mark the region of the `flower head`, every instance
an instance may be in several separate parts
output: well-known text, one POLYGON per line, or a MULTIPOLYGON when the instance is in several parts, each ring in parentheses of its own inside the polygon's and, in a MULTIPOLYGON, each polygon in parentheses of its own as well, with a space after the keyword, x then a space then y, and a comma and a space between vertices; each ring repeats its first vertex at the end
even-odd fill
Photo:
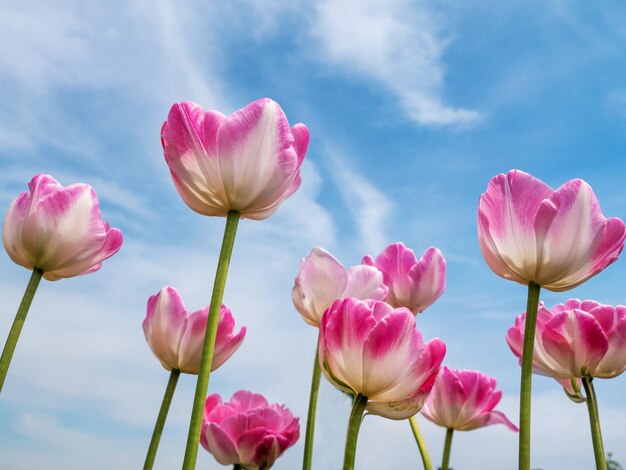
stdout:
POLYGON ((247 470, 270 469, 275 461, 279 457, 299 439, 299 422, 286 407, 276 404, 269 405, 263 396, 246 391, 237 391, 229 402, 222 403, 221 398, 218 394, 209 395, 206 400, 201 437, 201 444, 207 450, 223 465, 238 465, 247 470))
POLYGON ((336 300, 324 314, 320 325, 319 346, 319 361, 326 378, 337 388, 349 393, 365 395, 368 399, 367 410, 371 413, 394 419, 405 419, 417 413, 427 397, 445 355, 445 344, 437 338, 425 344, 415 325, 415 316, 406 308, 394 309, 385 302, 348 298, 336 300))
POLYGON ((416 258, 415 253, 399 241, 390 245, 378 255, 375 261, 370 255, 363 258, 363 264, 374 266, 382 271, 385 285, 390 288, 385 301, 393 307, 405 307, 416 314, 422 311, 435 302, 444 293, 446 280, 446 262, 439 249, 432 247, 426 250, 420 259, 416 258))
POLYGON ((338 298, 354 297, 360 299, 382 300, 386 296, 387 288, 383 283, 383 274, 376 268, 371 266, 359 265, 346 268, 334 257, 322 248, 315 247, 307 257, 301 260, 300 271, 296 278, 292 293, 293 304, 308 324, 318 327, 324 311, 338 298))
POLYGON ((90 273, 100 269, 102 261, 114 255, 121 247, 123 238, 121 231, 102 221, 97 197, 95 192, 89 185, 80 183, 64 187, 50 175, 40 174, 32 178, 29 184, 29 191, 22 193, 11 203, 5 216, 2 233, 4 246, 11 259, 16 263, 29 269, 39 268, 44 272, 43 277, 49 280, 56 280, 90 273))
MULTIPOLYGON (((177 290, 172 287, 164 287, 159 293, 150 297, 147 304, 147 314, 142 326, 146 340, 151 349, 166 370, 178 369, 182 372, 198 375, 204 341, 209 310, 209 306, 194 312, 187 312, 182 300, 177 290)), ((225 362, 239 347, 244 339, 246 331, 245 325, 236 333, 234 319, 230 311, 226 306, 222 305, 220 314, 211 370, 215 370, 225 362)))
POLYGON ((478 233, 481 251, 489 267, 499 276, 525 284, 533 282, 551 291, 564 291, 575 287, 597 274, 617 259, 624 246, 626 231, 623 221, 618 218, 605 218, 590 185, 579 179, 570 180, 555 191, 543 182, 524 172, 513 170, 508 173, 498 175, 491 180, 487 190, 480 198, 478 214, 478 233))
POLYGON ((495 424, 503 424, 517 433, 518 429, 502 412, 492 410, 500 401, 503 392, 495 390, 496 381, 478 371, 466 370, 452 370, 445 366, 440 371, 426 403, 421 412, 426 418, 440 426, 451 429, 467 431, 495 424))
POLYGON ((227 117, 217 111, 204 109, 198 105, 188 101, 174 104, 162 128, 161 137, 165 157, 175 185, 184 202, 192 209, 201 214, 211 216, 226 216, 230 210, 236 210, 246 219, 265 219, 274 213, 282 202, 296 191, 300 185, 300 168, 307 150, 309 138, 309 131, 302 123, 290 127, 284 112, 277 103, 267 98, 263 98, 251 103, 227 117))
MULTIPOLYGON (((559 304, 550 310, 540 304, 537 316, 537 322, 533 356, 533 368, 536 373, 560 379, 575 379, 587 376, 605 378, 615 377, 626 370, 626 307, 605 305, 591 300, 583 301, 571 299, 564 304, 559 304)), ((523 346, 525 317, 525 313, 516 318, 514 326, 507 331, 506 340, 515 355, 521 359, 523 346)), ((567 393, 574 396, 581 390, 575 382, 570 382, 570 387, 564 387, 567 393)))

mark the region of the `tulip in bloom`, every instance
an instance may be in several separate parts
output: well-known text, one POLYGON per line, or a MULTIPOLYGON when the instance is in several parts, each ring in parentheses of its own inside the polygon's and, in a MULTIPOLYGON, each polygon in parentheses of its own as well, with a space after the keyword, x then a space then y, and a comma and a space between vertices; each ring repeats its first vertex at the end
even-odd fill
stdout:
POLYGON ((333 256, 322 248, 315 247, 307 257, 301 260, 300 271, 296 278, 292 293, 293 304, 308 324, 318 327, 324 312, 336 299, 350 297, 361 299, 383 300, 387 293, 387 288, 383 282, 383 275, 379 269, 371 266, 359 265, 346 268, 333 256))
POLYGON ((590 185, 579 179, 570 180, 555 191, 543 182, 524 172, 513 170, 508 173, 498 175, 491 180, 487 190, 480 198, 478 214, 478 232, 481 251, 489 267, 501 277, 524 284, 532 282, 552 291, 564 291, 575 287, 600 272, 617 259, 623 248, 626 231, 623 221, 618 218, 605 218, 590 185))
POLYGON ((390 245, 378 255, 375 261, 370 255, 363 258, 363 264, 375 266, 383 272, 384 282, 390 290, 385 301, 395 308, 400 307, 405 307, 417 314, 435 302, 444 293, 446 278, 446 262, 439 249, 432 247, 427 249, 418 261, 413 251, 399 241, 390 245))
MULTIPOLYGON (((205 336, 209 307, 188 313, 177 290, 172 287, 164 287, 159 293, 150 297, 147 304, 147 315, 142 325, 146 340, 151 349, 166 370, 178 369, 182 372, 192 374, 198 374, 200 366, 202 350, 205 336)), ((211 370, 215 370, 225 362, 239 347, 243 341, 246 331, 245 325, 236 333, 234 319, 230 311, 226 306, 222 305, 220 312, 213 359, 211 370)))
POLYGON ((453 370, 444 366, 438 374, 428 399, 421 412, 427 419, 440 426, 450 429, 467 431, 495 424, 503 424, 517 433, 518 429, 501 411, 492 410, 500 401, 503 392, 495 390, 496 381, 478 371, 464 370, 453 370))
POLYGON ((121 231, 102 221, 97 197, 95 192, 89 185, 80 183, 64 187, 51 176, 39 173, 29 183, 29 191, 21 194, 12 202, 5 216, 2 233, 3 243, 8 254, 14 262, 31 270, 38 268, 44 272, 43 277, 49 280, 56 280, 90 273, 100 269, 102 262, 116 253, 121 247, 123 238, 121 231))
MULTIPOLYGON (((538 313, 533 359, 533 369, 535 373, 552 377, 560 380, 587 377, 610 378, 617 376, 626 370, 626 307, 605 305, 591 300, 583 301, 571 299, 564 304, 558 304, 551 311, 541 304, 538 313)), ((515 325, 507 331, 506 340, 515 355, 521 359, 524 335, 525 313, 516 318, 515 325)), ((573 395, 580 392, 580 387, 575 381, 570 383, 570 387, 565 387, 566 391, 573 395)))
POLYGON ((349 393, 365 395, 368 399, 367 410, 371 413, 394 419, 406 419, 416 414, 426 400, 445 355, 446 345, 437 338, 424 344, 421 334, 416 328, 414 315, 406 308, 394 309, 385 302, 349 298, 336 300, 324 314, 320 325, 319 348, 320 365, 326 377, 336 388, 349 393))
POLYGON ((247 470, 264 470, 272 467, 276 459, 299 439, 299 422, 286 407, 276 404, 269 405, 263 396, 246 391, 237 391, 229 402, 222 403, 221 398, 218 394, 209 395, 206 400, 201 437, 201 445, 212 454, 218 462, 224 465, 238 465, 247 470))
POLYGON ((230 210, 238 211, 242 217, 252 219, 265 219, 274 213, 282 202, 296 191, 301 183, 300 168, 307 150, 309 138, 309 131, 302 123, 290 127, 284 112, 277 103, 264 97, 250 104, 227 117, 215 110, 206 110, 192 102, 177 103, 173 105, 162 128, 161 137, 165 157, 177 190, 186 204, 200 214, 211 216, 226 216, 230 210))

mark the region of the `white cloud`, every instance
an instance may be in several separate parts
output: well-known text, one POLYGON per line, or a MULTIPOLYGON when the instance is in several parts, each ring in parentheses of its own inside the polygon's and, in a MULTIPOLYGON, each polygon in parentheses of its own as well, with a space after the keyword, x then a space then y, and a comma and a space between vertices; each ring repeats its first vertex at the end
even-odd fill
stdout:
POLYGON ((320 42, 325 60, 346 70, 375 80, 395 95, 409 118, 422 125, 466 125, 477 121, 481 117, 477 111, 445 105, 442 97, 444 86, 444 69, 442 57, 446 42, 441 39, 439 18, 424 1, 417 3, 406 0, 395 0, 385 3, 374 0, 323 0, 317 3, 315 19, 312 26, 314 35, 320 42))
POLYGON ((333 157, 331 174, 334 182, 341 195, 358 231, 360 248, 363 252, 374 254, 382 250, 387 242, 386 230, 389 224, 389 219, 394 207, 393 203, 385 194, 352 168, 348 167, 340 158, 333 157))

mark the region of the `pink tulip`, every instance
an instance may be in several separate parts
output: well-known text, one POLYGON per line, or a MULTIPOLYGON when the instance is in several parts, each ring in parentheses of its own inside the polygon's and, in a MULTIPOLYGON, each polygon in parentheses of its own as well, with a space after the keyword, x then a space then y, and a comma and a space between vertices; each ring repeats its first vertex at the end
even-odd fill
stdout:
POLYGON ((279 457, 299 439, 299 422, 286 407, 276 404, 269 405, 263 396, 246 391, 237 391, 229 402, 222 403, 221 398, 218 394, 209 395, 206 400, 201 437, 201 445, 211 453, 221 465, 239 465, 245 470, 270 469, 275 461, 279 457))
MULTIPOLYGON (((550 311, 541 304, 538 311, 533 360, 533 372, 559 379, 572 379, 586 377, 613 378, 626 370, 626 307, 605 305, 589 300, 570 299, 564 304, 557 305, 550 311)), ((521 357, 524 337, 525 313, 516 318, 515 326, 509 329, 506 336, 507 343, 517 357, 521 357)))
POLYGON ((419 313, 432 304, 442 295, 445 289, 446 275, 446 262, 441 253, 437 248, 432 247, 426 250, 418 261, 413 251, 399 241, 390 245, 378 255, 375 261, 370 255, 363 257, 363 264, 377 267, 382 271, 385 285, 390 288, 385 301, 393 307, 406 307, 415 314, 419 313))
POLYGON ((4 246, 9 256, 14 262, 31 270, 37 268, 44 271, 43 277, 49 280, 56 280, 94 272, 101 268, 102 261, 114 255, 121 247, 123 238, 121 231, 102 221, 97 197, 95 192, 89 185, 80 183, 64 187, 49 175, 39 174, 30 180, 28 192, 21 193, 11 204, 5 216, 2 233, 4 246))
POLYGON ((438 374, 433 388, 421 412, 427 419, 440 426, 450 429, 467 431, 495 424, 503 424, 513 431, 518 432, 518 428, 501 412, 492 410, 500 401, 503 392, 495 390, 496 380, 477 371, 465 370, 452 370, 444 366, 438 374))
POLYGON ((518 170, 513 170, 508 173, 498 175, 491 180, 487 190, 480 198, 478 214, 478 232, 481 251, 489 267, 501 277, 524 284, 533 282, 551 291, 564 291, 575 287, 597 274, 617 259, 623 248, 626 231, 624 224, 619 218, 605 218, 590 185, 578 179, 568 181, 556 191, 532 176, 518 170))
MULTIPOLYGON (((198 375, 206 330, 209 307, 190 313, 186 309, 177 290, 172 287, 164 287, 159 293, 150 297, 147 304, 147 315, 142 325, 146 340, 151 349, 166 370, 179 369, 181 372, 198 375)), ((234 319, 230 311, 226 306, 222 305, 219 320, 211 370, 217 369, 239 348, 245 336, 246 330, 245 326, 236 334, 234 319)))
POLYGON ((211 216, 226 216, 229 210, 239 211, 242 217, 252 219, 265 219, 274 213, 282 202, 296 191, 300 185, 300 168, 308 146, 309 131, 302 123, 290 128, 287 118, 278 104, 266 97, 250 104, 227 117, 214 110, 207 111, 193 102, 174 103, 162 128, 161 135, 165 158, 177 190, 186 204, 200 214, 211 216))
POLYGON ((354 297, 360 299, 383 300, 387 293, 387 288, 383 283, 383 274, 376 268, 371 266, 359 265, 346 268, 334 257, 322 248, 315 247, 307 257, 301 260, 300 271, 296 278, 292 293, 293 304, 308 324, 318 327, 324 312, 338 298, 354 297))
POLYGON ((424 344, 420 333, 416 328, 414 315, 406 308, 394 309, 385 302, 349 298, 336 300, 324 314, 320 325, 319 346, 320 366, 326 377, 335 387, 348 393, 361 394, 368 398, 367 410, 371 413, 394 419, 405 419, 417 414, 427 397, 445 355, 446 345, 438 338, 424 344))

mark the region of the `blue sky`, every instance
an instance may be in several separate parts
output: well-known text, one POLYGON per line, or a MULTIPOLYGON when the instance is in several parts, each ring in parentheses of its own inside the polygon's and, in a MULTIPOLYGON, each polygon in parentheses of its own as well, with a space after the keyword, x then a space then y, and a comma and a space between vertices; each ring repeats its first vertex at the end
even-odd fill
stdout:
MULTIPOLYGON (((525 287, 499 279, 483 262, 476 239, 476 203, 492 175, 520 167, 555 187, 576 176, 591 183, 607 216, 626 217, 623 179, 626 169, 626 10, 620 2, 519 1, 429 2, 355 0, 192 2, 111 1, 104 5, 66 1, 61 6, 37 0, 25 4, 0 3, 0 215, 35 173, 48 172, 65 184, 87 181, 99 193, 104 218, 124 231, 125 245, 97 274, 41 285, 16 352, 0 405, 0 467, 14 469, 136 468, 141 465, 168 376, 148 350, 141 329, 147 298, 166 284, 177 287, 191 310, 208 304, 224 219, 199 217, 183 204, 172 185, 162 154, 158 132, 172 102, 188 100, 228 113, 264 95, 279 101, 292 123, 305 122, 312 133, 300 190, 270 220, 241 222, 225 298, 239 323, 248 325, 248 336, 239 352, 211 378, 211 390, 227 396, 244 387, 290 407, 304 424, 316 331, 304 323, 291 305, 291 289, 300 259, 314 246, 326 247, 348 266, 398 240, 420 253, 434 244, 448 260, 448 291, 417 320, 425 338, 440 337, 448 344, 447 365, 456 368, 479 369, 496 378, 505 395, 500 407, 516 423, 519 368, 503 337, 525 305, 525 287)), ((569 402, 551 380, 534 379, 533 467, 591 469, 593 458, 585 407, 569 402)), ((418 468, 418 455, 407 424, 373 417, 364 420, 357 459, 358 468, 418 468)), ((451 464, 457 469, 516 468, 516 436, 500 426, 456 435, 451 464)), ((341 459, 349 402, 326 383, 322 384, 314 469, 336 469, 341 459)), ((193 377, 181 378, 157 458, 157 469, 177 468, 181 463, 194 384, 193 377)), ((597 383, 605 445, 624 464, 626 410, 624 377, 597 383)), ((603 273, 569 293, 543 295, 548 305, 577 297, 624 305, 625 260, 619 260, 603 273)), ((0 289, 5 307, 0 315, 0 333, 8 331, 29 274, 3 254, 0 258, 0 289)), ((445 432, 424 422, 424 434, 436 462, 440 456, 445 432)), ((275 464, 277 469, 299 468, 302 441, 275 464)), ((222 468, 202 451, 198 468, 222 468)))

